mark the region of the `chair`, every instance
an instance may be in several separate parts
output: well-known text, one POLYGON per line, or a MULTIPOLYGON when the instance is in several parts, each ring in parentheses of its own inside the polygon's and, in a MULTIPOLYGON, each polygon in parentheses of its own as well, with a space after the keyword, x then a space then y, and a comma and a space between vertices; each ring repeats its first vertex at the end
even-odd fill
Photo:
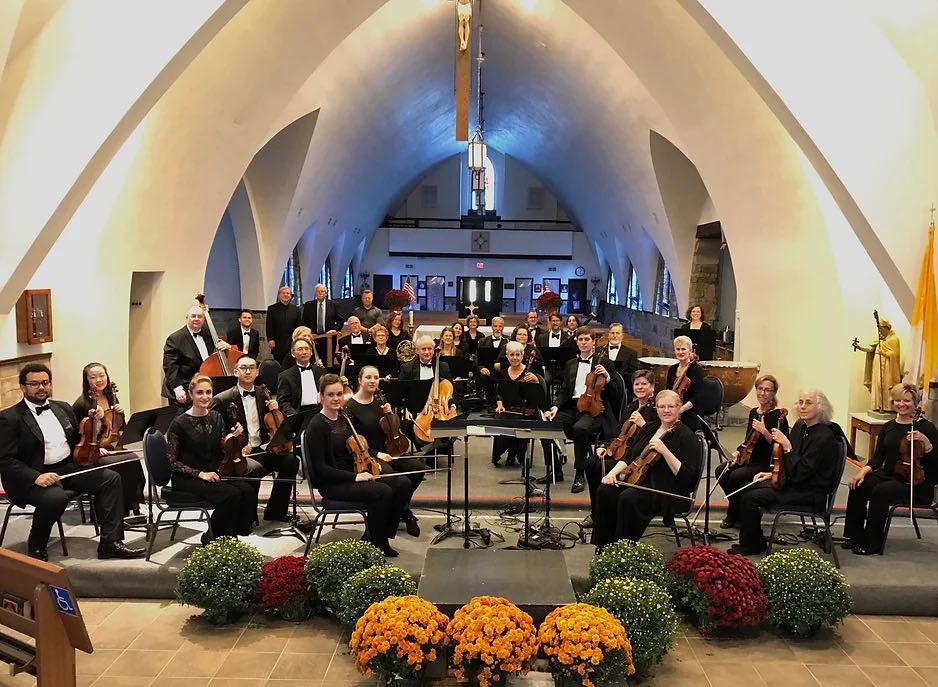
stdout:
MULTIPOLYGON (((693 527, 688 517, 694 505, 693 501, 686 502, 682 500, 679 501, 675 499, 675 502, 681 504, 679 508, 674 511, 670 527, 674 535, 676 543, 679 548, 682 546, 679 533, 678 528, 674 520, 678 518, 683 519, 692 546, 696 545, 696 540, 693 527)), ((695 477, 693 488, 689 491, 688 495, 693 499, 699 488, 700 482, 707 464, 708 445, 706 440, 700 432, 694 432, 700 446, 701 454, 700 466, 695 477)), ((663 516, 658 516, 664 520, 663 516)))
POLYGON ((359 502, 344 501, 323 497, 317 499, 311 458, 309 454, 308 442, 304 441, 301 449, 302 461, 305 470, 307 483, 309 487, 312 507, 316 514, 312 521, 312 528, 307 540, 304 556, 308 555, 314 543, 318 545, 323 529, 329 516, 334 516, 332 527, 337 527, 339 515, 355 515, 359 516, 348 521, 353 523, 361 521, 365 528, 365 536, 367 540, 369 533, 367 519, 367 505, 359 502), (314 539, 312 530, 316 532, 314 539))
POLYGON ((276 398, 278 383, 278 378, 281 371, 281 365, 275 360, 269 359, 259 363, 258 376, 258 382, 266 386, 269 392, 276 398))
POLYGON ((780 518, 784 516, 799 516, 804 523, 804 518, 810 517, 815 528, 817 528, 817 518, 822 518, 824 526, 825 538, 824 551, 831 554, 836 567, 840 567, 837 551, 833 543, 832 526, 832 513, 836 496, 846 466, 847 443, 844 439, 838 437, 838 448, 837 463, 825 500, 825 504, 820 511, 807 506, 779 506, 771 507, 766 511, 775 515, 769 541, 767 554, 772 554, 772 548, 780 518))
POLYGON ((180 523, 208 521, 209 536, 212 532, 210 514, 214 505, 196 496, 168 486, 172 474, 168 456, 166 439, 161 431, 150 428, 145 431, 143 439, 143 453, 147 474, 147 500, 150 522, 147 527, 147 544, 146 561, 150 559, 157 534, 160 530, 161 521, 164 515, 175 513, 175 519, 171 522, 162 523, 164 528, 172 527, 170 540, 174 541, 180 523), (182 513, 196 510, 199 514, 199 518, 181 518, 182 513), (158 509, 157 518, 153 520, 153 506, 158 509))
MULTIPOLYGON (((84 492, 65 490, 66 495, 69 503, 76 502, 79 508, 81 524, 86 524, 85 506, 86 500, 89 508, 91 522, 94 528, 95 536, 99 536, 100 532, 92 501, 84 492)), ((2 547, 9 521, 11 517, 33 516, 33 507, 19 507, 9 500, 0 531, 0 547, 2 547)), ((63 556, 67 557, 68 553, 62 520, 58 519, 57 525, 63 556)))
MULTIPOLYGON (((915 532, 918 539, 922 538, 918 523, 918 521, 921 516, 916 514, 917 511, 923 514, 925 519, 938 521, 938 502, 934 502, 930 505, 920 505, 916 504, 911 510, 911 517, 915 532)), ((892 519, 896 514, 904 516, 910 512, 909 505, 905 503, 898 503, 891 506, 888 512, 883 534, 882 544, 878 555, 883 555, 892 519)))

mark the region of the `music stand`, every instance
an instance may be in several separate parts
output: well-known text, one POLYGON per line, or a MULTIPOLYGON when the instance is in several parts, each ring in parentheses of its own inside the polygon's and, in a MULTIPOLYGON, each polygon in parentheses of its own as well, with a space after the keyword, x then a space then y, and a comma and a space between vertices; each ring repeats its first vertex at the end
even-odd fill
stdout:
POLYGON ((472 367, 472 363, 467 356, 440 356, 440 362, 448 364, 452 379, 468 380, 472 367))
POLYGON ((216 376, 212 377, 211 376, 213 392, 213 396, 216 396, 225 391, 235 386, 237 382, 237 378, 234 376, 216 376))
POLYGON ((712 360, 715 352, 716 344, 716 331, 712 329, 702 329, 696 330, 688 328, 677 328, 673 330, 674 338, 684 335, 690 338, 693 343, 695 352, 700 360, 712 360))
MULTIPOLYGON (((265 450, 270 450, 271 446, 277 447, 294 439, 294 452, 300 447, 300 441, 295 441, 294 437, 302 438, 302 432, 309 420, 319 412, 318 410, 306 410, 285 417, 268 443, 265 450)), ((266 537, 295 536, 305 543, 306 538, 299 527, 299 516, 297 510, 298 495, 296 482, 292 489, 290 522, 285 526, 273 529, 262 535, 266 537)))
POLYGON ((390 352, 386 355, 380 355, 373 353, 361 355, 359 369, 366 366, 372 366, 378 369, 380 377, 394 376, 398 373, 399 364, 395 354, 390 352))
POLYGON ((731 460, 710 425, 702 418, 718 412, 722 404, 724 393, 722 382, 718 379, 711 377, 704 377, 702 381, 702 387, 697 394, 697 402, 699 406, 694 408, 692 412, 697 414, 701 431, 708 445, 705 485, 704 526, 702 538, 706 546, 713 540, 728 541, 731 537, 723 533, 710 531, 710 486, 712 470, 712 455, 715 450, 726 460, 731 460))

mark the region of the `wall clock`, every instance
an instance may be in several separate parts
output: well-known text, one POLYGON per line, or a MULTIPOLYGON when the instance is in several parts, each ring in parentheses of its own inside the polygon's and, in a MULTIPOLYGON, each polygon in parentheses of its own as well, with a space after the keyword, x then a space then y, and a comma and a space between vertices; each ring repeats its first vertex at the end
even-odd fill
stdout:
POLYGON ((583 266, 580 266, 576 267, 575 272, 576 276, 581 277, 585 274, 585 269, 583 266))

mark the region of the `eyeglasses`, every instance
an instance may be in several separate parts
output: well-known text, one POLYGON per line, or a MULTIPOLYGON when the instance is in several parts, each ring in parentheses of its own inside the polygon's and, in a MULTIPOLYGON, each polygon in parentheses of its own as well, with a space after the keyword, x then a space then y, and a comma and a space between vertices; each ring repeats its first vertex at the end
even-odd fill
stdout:
POLYGON ((245 371, 255 370, 257 369, 257 365, 238 365, 237 368, 238 369, 245 371))
POLYGON ((32 388, 45 387, 51 387, 52 383, 49 379, 44 381, 28 381, 24 383, 24 385, 32 388))

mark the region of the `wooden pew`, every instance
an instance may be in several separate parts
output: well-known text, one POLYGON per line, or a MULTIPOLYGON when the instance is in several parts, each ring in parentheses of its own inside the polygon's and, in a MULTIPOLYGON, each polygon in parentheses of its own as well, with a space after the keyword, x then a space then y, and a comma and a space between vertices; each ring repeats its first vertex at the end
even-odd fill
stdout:
POLYGON ((71 590, 67 572, 60 566, 44 562, 4 549, 0 549, 0 645, 0 660, 10 665, 12 674, 24 672, 37 676, 39 687, 74 687, 76 683, 76 648, 92 654, 93 647, 75 597, 71 590), (8 628, 35 639, 35 646, 3 631, 3 628, 8 628))

